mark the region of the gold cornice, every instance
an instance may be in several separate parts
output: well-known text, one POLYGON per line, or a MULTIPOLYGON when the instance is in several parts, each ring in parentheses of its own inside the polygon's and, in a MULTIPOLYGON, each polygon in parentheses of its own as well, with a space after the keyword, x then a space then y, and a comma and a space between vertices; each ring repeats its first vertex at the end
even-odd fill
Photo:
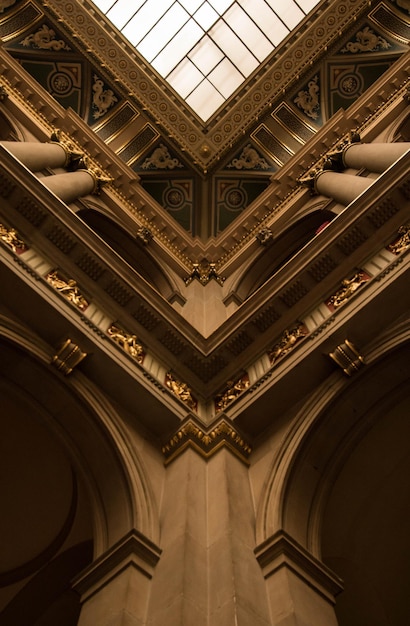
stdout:
POLYGON ((200 169, 205 172, 218 161, 225 150, 254 123, 255 119, 276 102, 321 56, 349 25, 353 23, 369 6, 369 0, 348 0, 342 4, 333 0, 323 0, 316 11, 317 19, 304 21, 296 33, 291 35, 255 73, 249 78, 238 92, 205 124, 195 114, 169 86, 140 56, 119 33, 115 33, 99 12, 88 0, 78 3, 55 0, 51 3, 42 0, 43 7, 55 17, 100 67, 138 108, 142 107, 183 150, 187 152, 200 169))
POLYGON ((245 463, 248 464, 249 456, 252 450, 251 446, 236 429, 231 424, 227 418, 220 419, 211 426, 206 428, 199 424, 190 417, 162 447, 162 451, 165 457, 165 463, 168 464, 189 447, 198 452, 203 458, 207 459, 217 452, 222 447, 226 447, 245 463))

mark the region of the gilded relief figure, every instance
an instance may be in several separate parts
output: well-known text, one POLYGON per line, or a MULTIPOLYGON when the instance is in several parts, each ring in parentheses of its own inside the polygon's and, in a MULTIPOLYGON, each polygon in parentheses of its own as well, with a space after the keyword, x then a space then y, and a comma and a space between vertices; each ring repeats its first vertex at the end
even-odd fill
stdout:
POLYGON ((145 356, 145 352, 139 341, 137 336, 126 332, 115 325, 111 325, 108 329, 108 333, 111 338, 117 343, 121 346, 121 348, 141 364, 145 356))
POLYGON ((228 381, 228 387, 226 391, 216 397, 215 404, 216 412, 223 410, 235 399, 245 390, 249 387, 250 383, 249 379, 247 374, 243 376, 235 382, 233 381, 228 381))
POLYGON ((290 330, 285 330, 280 341, 276 344, 274 346, 268 353, 269 358, 272 365, 278 358, 283 356, 292 350, 297 342, 297 341, 306 336, 308 332, 304 324, 300 323, 290 330))
POLYGON ((89 303, 80 292, 78 287, 76 281, 72 279, 65 280, 58 276, 57 272, 53 271, 46 276, 46 280, 60 293, 71 302, 78 308, 82 310, 86 309, 89 303))
POLYGON ((197 410, 197 400, 193 397, 190 389, 186 383, 179 381, 173 377, 171 373, 167 373, 166 380, 166 386, 182 401, 189 406, 189 408, 195 411, 197 410))
POLYGON ((5 243, 17 254, 22 252, 26 250, 27 248, 26 244, 18 237, 17 231, 13 228, 9 229, 0 223, 0 239, 5 243))
POLYGON ((369 280, 369 276, 367 276, 363 271, 359 271, 350 279, 344 279, 342 282, 342 287, 329 299, 328 303, 335 308, 337 308, 347 302, 350 297, 366 282, 369 280))
POLYGON ((393 242, 393 243, 388 246, 388 249, 394 254, 398 255, 407 250, 410 246, 410 225, 400 227, 398 232, 400 237, 393 242))

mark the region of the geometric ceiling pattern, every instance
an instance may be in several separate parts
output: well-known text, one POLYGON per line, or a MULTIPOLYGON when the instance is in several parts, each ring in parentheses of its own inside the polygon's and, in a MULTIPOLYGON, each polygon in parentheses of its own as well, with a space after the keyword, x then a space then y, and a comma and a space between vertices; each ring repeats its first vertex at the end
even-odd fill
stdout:
MULTIPOLYGON (((88 0, 80 4, 57 0, 47 7, 47 17, 35 0, 8 0, 1 5, 0 34, 6 49, 64 108, 71 108, 129 165, 158 206, 175 220, 176 228, 205 243, 234 229, 240 215, 249 210, 267 188, 272 178, 320 129, 340 109, 346 109, 407 50, 410 34, 408 6, 401 0, 351 0, 341 3, 336 0, 322 0, 315 9, 260 65, 206 122, 200 119, 175 92, 108 23, 98 18, 100 14, 88 0), (64 36, 59 30, 59 24, 64 24, 64 36)), ((299 5, 307 11, 313 3, 299 5)))
POLYGON ((279 3, 265 0, 242 0, 235 2, 228 0, 194 0, 175 2, 169 0, 159 3, 155 0, 131 3, 123 0, 94 0, 95 4, 119 30, 130 43, 185 101, 202 120, 207 121, 244 81, 300 23, 311 9, 317 5, 319 0, 283 0, 279 3))

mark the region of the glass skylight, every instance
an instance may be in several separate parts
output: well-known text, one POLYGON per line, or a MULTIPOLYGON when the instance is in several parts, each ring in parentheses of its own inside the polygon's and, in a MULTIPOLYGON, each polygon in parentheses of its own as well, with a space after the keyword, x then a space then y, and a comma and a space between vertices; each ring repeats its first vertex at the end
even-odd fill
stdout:
POLYGON ((205 0, 93 0, 95 4, 123 34, 138 51, 204 121, 210 118, 215 112, 317 4, 319 0, 205 0))

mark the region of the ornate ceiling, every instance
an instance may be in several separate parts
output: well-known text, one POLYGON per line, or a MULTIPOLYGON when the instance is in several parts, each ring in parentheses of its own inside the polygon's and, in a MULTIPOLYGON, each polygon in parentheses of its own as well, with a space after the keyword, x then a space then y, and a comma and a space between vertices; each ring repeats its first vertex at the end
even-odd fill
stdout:
POLYGON ((43 85, 64 108, 71 108, 131 167, 148 193, 188 234, 198 237, 204 242, 223 233, 244 211, 256 204, 272 178, 318 131, 340 108, 347 109, 407 48, 409 39, 408 6, 403 0, 381 2, 362 0, 337 1, 323 0, 312 19, 305 20, 261 66, 209 121, 205 124, 113 28, 90 2, 2 0, 0 17, 0 33, 5 47, 34 78, 43 85))
MULTIPOLYGON (((118 359, 107 357, 108 338, 117 332, 108 322, 139 336, 146 359, 129 369, 129 354, 122 355, 125 377, 139 377, 139 394, 150 381, 150 393, 172 393, 173 376, 188 385, 199 404, 198 413, 205 421, 245 388, 252 394, 270 377, 288 341, 307 346, 330 323, 328 301, 345 277, 354 276, 355 265, 380 254, 381 242, 392 242, 404 218, 408 202, 406 162, 372 186, 372 191, 322 233, 322 226, 335 218, 334 201, 315 198, 297 181, 320 162, 325 154, 355 129, 373 140, 382 129, 380 119, 390 106, 400 117, 406 110, 404 95, 408 73, 409 12, 405 1, 322 1, 314 20, 305 22, 216 114, 205 125, 136 54, 87 1, 0 0, 1 84, 13 90, 10 107, 26 109, 36 140, 47 141, 56 126, 114 180, 100 195, 77 200, 71 211, 49 201, 45 187, 4 154, 4 197, 8 180, 19 180, 21 189, 9 193, 16 207, 13 226, 30 241, 42 242, 39 249, 95 300, 86 312, 76 310, 84 335, 92 328, 83 350, 99 354, 87 371, 90 376, 102 377, 108 390, 112 384, 109 376, 118 359), (312 306, 327 314, 318 321, 311 312, 312 306)), ((11 290, 11 303, 49 345, 55 345, 63 327, 56 309, 41 302, 23 312, 19 308, 21 294, 11 290), (44 329, 44 315, 51 321, 44 329)), ((324 368, 322 351, 307 347, 303 364, 306 380, 324 368)), ((193 410, 181 386, 179 397, 185 409, 193 410)), ((286 406, 286 391, 277 382, 282 404, 286 406)), ((376 290, 377 277, 365 285, 376 290)), ((41 297, 55 286, 48 282, 41 297)), ((35 297, 27 288, 27 301, 35 297)))

